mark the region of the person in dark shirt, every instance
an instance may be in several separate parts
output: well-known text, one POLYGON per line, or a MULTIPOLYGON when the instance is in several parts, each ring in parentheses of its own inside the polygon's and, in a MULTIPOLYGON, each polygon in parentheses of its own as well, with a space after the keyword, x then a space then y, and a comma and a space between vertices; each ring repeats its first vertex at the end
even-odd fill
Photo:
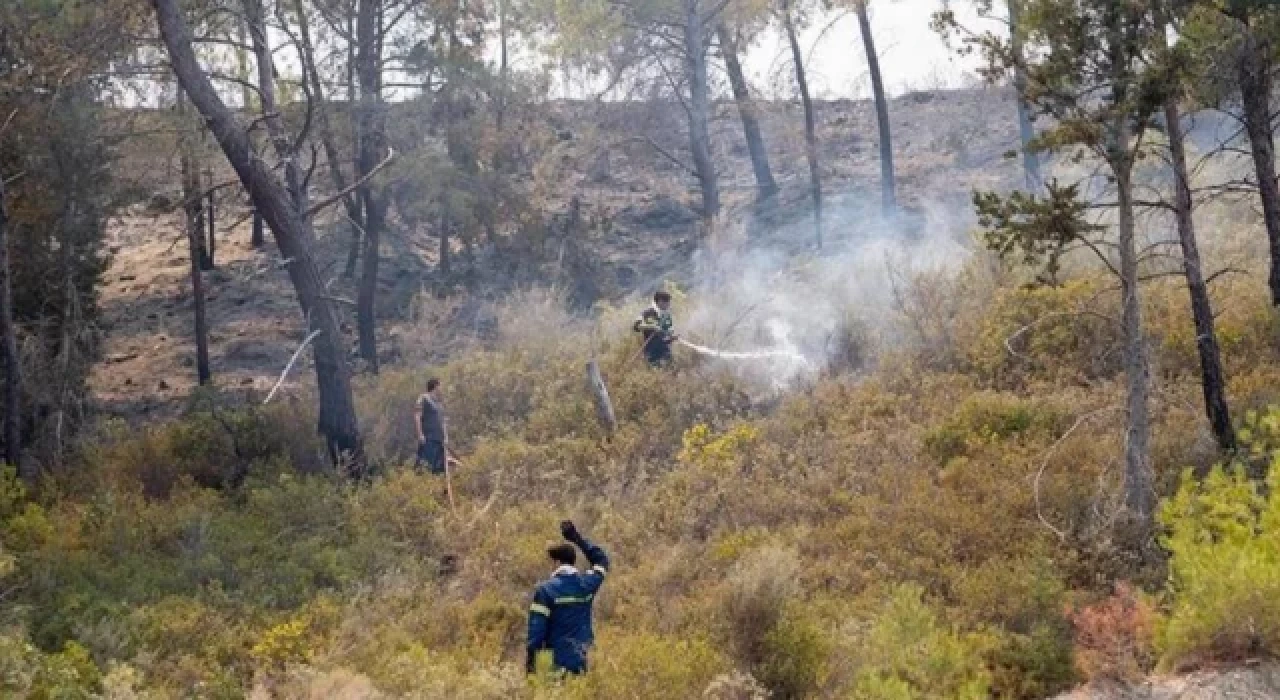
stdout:
POLYGON ((553 665, 558 672, 580 675, 586 672, 588 652, 594 640, 592 614, 594 600, 608 572, 609 558, 605 551, 582 535, 571 521, 563 521, 560 526, 565 542, 548 548, 548 556, 558 567, 550 578, 538 584, 534 593, 529 615, 526 669, 530 674, 536 672, 536 658, 538 651, 551 649, 553 665), (583 551, 592 567, 583 573, 574 567, 577 558, 575 545, 583 551))
POLYGON ((415 414, 415 423, 418 441, 417 457, 414 468, 420 468, 424 462, 431 472, 437 474, 445 473, 449 450, 446 422, 439 394, 440 381, 433 377, 428 380, 426 393, 420 396, 416 403, 415 414))
POLYGON ((674 332, 674 326, 671 310, 671 295, 663 290, 653 294, 653 304, 644 310, 633 324, 633 331, 641 334, 643 339, 642 350, 649 364, 654 367, 670 367, 673 361, 671 347, 679 338, 674 332))

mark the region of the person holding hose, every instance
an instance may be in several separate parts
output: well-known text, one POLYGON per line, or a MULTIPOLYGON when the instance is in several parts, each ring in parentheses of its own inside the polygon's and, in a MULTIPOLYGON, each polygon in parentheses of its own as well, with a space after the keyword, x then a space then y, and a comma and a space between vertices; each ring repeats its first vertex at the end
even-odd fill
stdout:
POLYGON ((561 534, 566 541, 549 547, 547 551, 550 558, 558 567, 550 578, 538 584, 534 593, 529 615, 526 671, 535 674, 537 653, 545 649, 551 650, 553 664, 557 672, 578 675, 586 673, 588 652, 594 640, 592 620, 592 610, 595 596, 608 573, 609 559, 605 551, 582 535, 571 521, 563 521, 560 525, 561 534), (575 545, 583 551, 591 568, 584 573, 575 568, 577 555, 575 545))
POLYGON ((671 302, 671 294, 665 291, 658 291, 653 296, 653 304, 642 312, 640 316, 633 324, 633 331, 642 334, 643 342, 642 350, 649 364, 653 367, 669 367, 673 361, 671 347, 678 339, 673 330, 673 318, 670 310, 671 302))

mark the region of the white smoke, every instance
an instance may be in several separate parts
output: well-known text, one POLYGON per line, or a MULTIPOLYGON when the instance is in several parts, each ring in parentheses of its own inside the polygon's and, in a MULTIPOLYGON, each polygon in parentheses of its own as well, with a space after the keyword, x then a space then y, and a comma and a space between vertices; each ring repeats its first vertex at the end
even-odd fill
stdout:
POLYGON ((827 210, 824 248, 812 249, 813 227, 808 218, 748 240, 740 227, 707 245, 694 258, 694 280, 677 319, 677 331, 690 348, 739 374, 779 390, 826 370, 845 348, 850 333, 870 334, 883 343, 895 343, 896 308, 906 282, 922 274, 952 272, 965 263, 972 251, 967 236, 973 216, 965 209, 938 207, 914 218, 914 223, 888 224, 854 206, 837 204, 827 210))

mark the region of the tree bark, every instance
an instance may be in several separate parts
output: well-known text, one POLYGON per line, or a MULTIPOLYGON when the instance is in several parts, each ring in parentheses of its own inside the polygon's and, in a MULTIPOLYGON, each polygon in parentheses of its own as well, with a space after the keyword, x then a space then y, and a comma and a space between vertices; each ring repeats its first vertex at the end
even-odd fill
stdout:
POLYGON ((690 92, 688 111, 691 147, 695 172, 699 181, 702 197, 702 217, 706 229, 705 233, 709 233, 720 210, 720 195, 717 175, 712 154, 709 129, 710 115, 710 102, 707 59, 707 47, 705 21, 702 14, 699 0, 684 0, 685 11, 684 34, 684 52, 690 92))
POLYGON ((259 212, 254 210, 252 214, 251 246, 256 249, 265 246, 265 233, 263 220, 259 212))
POLYGON ((365 183, 358 188, 364 211, 364 254, 357 300, 357 316, 360 353, 373 373, 378 373, 376 305, 378 282, 380 236, 385 224, 386 200, 371 181, 364 180, 377 166, 386 151, 385 121, 381 93, 381 46, 382 36, 380 0, 358 0, 357 19, 357 70, 360 87, 358 175, 365 183))
POLYGON ((1225 450, 1235 449, 1236 442, 1228 407, 1224 374, 1216 332, 1211 300, 1203 272, 1194 226, 1192 197, 1185 150, 1185 136, 1182 128, 1180 111, 1176 102, 1170 100, 1165 107, 1165 118, 1175 179, 1175 216, 1196 334, 1206 415, 1219 446, 1225 450))
POLYGON ((778 193, 779 188, 772 173, 755 106, 739 58, 737 45, 731 32, 724 23, 719 22, 716 29, 727 72, 743 128, 744 136, 750 157, 757 186, 757 199, 762 201, 770 198, 778 193))
MULTIPOLYGON (((160 33, 168 51, 174 71, 191 101, 204 118, 223 151, 272 231, 281 253, 288 262, 287 268, 309 328, 320 332, 313 345, 320 405, 318 426, 335 458, 350 457, 357 470, 363 463, 362 445, 338 321, 313 258, 314 236, 305 206, 306 194, 302 188, 288 189, 278 180, 267 163, 253 152, 246 128, 223 102, 201 67, 192 47, 192 36, 176 0, 152 0, 160 33)), ((285 158, 285 167, 289 183, 300 182, 296 160, 290 156, 285 158)))
POLYGON ((815 241, 818 248, 823 246, 823 209, 821 176, 818 155, 815 114, 808 87, 802 52, 791 12, 790 0, 784 0, 781 7, 783 24, 790 47, 797 84, 802 102, 805 124, 806 155, 811 179, 811 190, 814 206, 815 241))
POLYGON ((178 114, 183 118, 179 137, 180 165, 183 188, 183 203, 185 224, 190 257, 190 274, 193 302, 194 337, 196 349, 196 366, 198 383, 203 386, 211 382, 211 374, 209 358, 205 292, 201 264, 202 251, 201 238, 203 234, 201 187, 198 163, 196 159, 189 131, 192 125, 185 119, 187 112, 185 95, 179 86, 177 97, 178 114))
MULTIPOLYGON (((346 72, 346 95, 355 149, 353 164, 357 171, 360 148, 360 130, 358 121, 350 111, 355 109, 357 98, 357 44, 354 39, 348 42, 346 72)), ((351 212, 352 235, 344 275, 348 279, 354 277, 359 265, 360 253, 363 242, 364 223, 363 206, 358 192, 355 197, 355 208, 351 212)), ((353 13, 348 16, 347 34, 352 37, 356 37, 356 17, 353 13)))
MULTIPOLYGON (((207 197, 207 203, 205 221, 207 224, 207 232, 206 255, 204 270, 213 270, 216 266, 216 225, 215 192, 210 190, 207 197)), ((212 184, 212 174, 209 173, 208 181, 212 184)))
POLYGON ((872 30, 868 13, 867 0, 856 0, 855 7, 871 79, 878 126, 882 189, 882 208, 885 216, 893 216, 897 210, 895 172, 889 111, 872 30))
MULTIPOLYGON (((294 7, 298 20, 299 41, 304 68, 304 78, 309 86, 310 97, 315 107, 314 117, 317 132, 323 148, 333 186, 337 192, 345 191, 349 185, 342 169, 342 160, 332 126, 330 107, 318 69, 310 26, 303 0, 294 0, 294 7)), ((353 230, 354 246, 349 253, 345 273, 347 277, 354 276, 359 255, 358 249, 363 227, 358 192, 343 198, 343 206, 353 230)))
POLYGON ((28 482, 34 481, 35 473, 27 469, 22 459, 22 413, 21 409, 22 371, 18 345, 12 294, 12 271, 9 252, 7 207, 5 201, 6 194, 3 177, 0 173, 0 342, 5 380, 3 405, 4 409, 3 425, 4 445, 3 462, 15 467, 19 476, 28 482))
POLYGON ((1248 9, 1241 3, 1231 3, 1232 15, 1241 25, 1242 43, 1237 63, 1237 76, 1241 91, 1243 119, 1250 142, 1269 245, 1271 267, 1268 281, 1273 305, 1280 305, 1280 187, 1277 183, 1274 142, 1271 127, 1271 112, 1270 103, 1271 81, 1267 47, 1260 41, 1251 24, 1248 9))
POLYGON ((1031 148, 1031 143, 1036 135, 1031 115, 1030 107, 1026 99, 1027 81, 1026 70, 1022 63, 1024 58, 1022 37, 1019 33, 1020 0, 1007 0, 1012 51, 1019 60, 1015 65, 1014 80, 1018 120, 1026 186, 1028 192, 1038 192, 1043 186, 1039 153, 1031 148))

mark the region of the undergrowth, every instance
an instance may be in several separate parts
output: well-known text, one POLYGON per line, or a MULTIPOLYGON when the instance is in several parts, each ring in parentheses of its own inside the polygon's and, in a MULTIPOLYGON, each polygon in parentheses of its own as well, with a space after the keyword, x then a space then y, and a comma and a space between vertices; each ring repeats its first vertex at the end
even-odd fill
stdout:
MULTIPOLYGON (((1202 481, 1179 474, 1217 459, 1196 408, 1197 388, 1182 316, 1152 314, 1161 392, 1153 413, 1168 570, 1136 564, 1109 537, 1117 473, 1123 390, 1099 319, 1075 312, 1098 291, 1081 282, 1056 289, 1001 289, 940 322, 956 347, 877 349, 876 368, 858 377, 826 377, 783 397, 771 395, 719 367, 681 357, 674 374, 660 374, 638 363, 631 339, 575 326, 558 335, 525 336, 514 329, 442 366, 390 371, 359 386, 361 414, 378 475, 365 484, 348 484, 326 469, 305 400, 252 409, 198 396, 184 420, 140 430, 108 426, 94 436, 75 462, 29 493, 10 474, 0 481, 0 695, 42 698, 420 697, 425 698, 1039 698, 1089 677, 1141 675, 1159 661, 1171 667, 1280 651, 1276 476, 1264 490, 1231 465, 1202 481), (522 665, 528 594, 548 569, 544 548, 562 517, 571 517, 611 552, 615 565, 597 604, 598 640, 589 677, 561 683, 544 674, 526 680, 522 665), (429 376, 440 376, 458 453, 451 504, 441 478, 412 471, 412 403, 429 376), (597 353, 620 419, 616 433, 606 437, 584 385, 585 347, 597 353)), ((1244 295, 1222 320, 1237 405, 1265 407, 1274 397, 1273 319, 1244 295)), ((1269 462, 1280 414, 1262 410, 1247 420, 1247 467, 1269 462)), ((1186 294, 1172 284, 1149 294, 1155 309, 1186 294)))

